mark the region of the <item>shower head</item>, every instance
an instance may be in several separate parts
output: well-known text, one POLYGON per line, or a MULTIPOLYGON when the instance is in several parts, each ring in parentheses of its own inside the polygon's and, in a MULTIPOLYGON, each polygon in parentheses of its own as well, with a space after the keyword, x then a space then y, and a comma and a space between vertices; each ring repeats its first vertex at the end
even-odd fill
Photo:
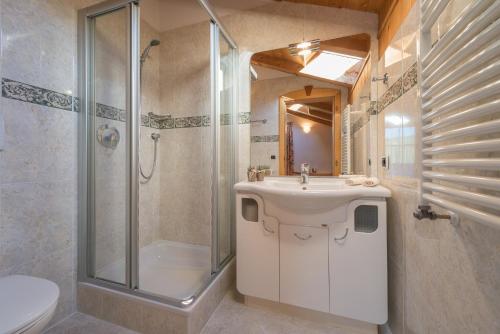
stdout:
POLYGON ((144 50, 141 55, 140 60, 141 64, 143 64, 145 62, 152 47, 160 45, 160 41, 155 39, 152 39, 149 44, 144 50))

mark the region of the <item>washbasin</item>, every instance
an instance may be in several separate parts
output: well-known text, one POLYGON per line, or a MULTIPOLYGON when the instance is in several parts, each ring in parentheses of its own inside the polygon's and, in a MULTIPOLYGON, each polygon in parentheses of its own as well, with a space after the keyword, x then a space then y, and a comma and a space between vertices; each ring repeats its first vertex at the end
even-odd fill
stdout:
POLYGON ((289 211, 304 214, 310 212, 318 213, 331 210, 344 205, 356 199, 377 198, 385 198, 390 197, 390 191, 382 186, 366 187, 360 185, 356 186, 346 185, 345 179, 333 177, 311 177, 308 184, 300 184, 298 177, 268 177, 264 181, 250 182, 240 182, 235 185, 235 190, 238 192, 250 193, 258 195, 271 206, 286 209, 289 211))
POLYGON ((301 193, 310 193, 314 191, 326 191, 335 189, 339 189, 346 183, 342 180, 328 179, 313 179, 307 184, 300 184, 296 178, 287 178, 281 179, 278 178, 274 179, 258 182, 260 186, 268 187, 272 187, 277 189, 290 190, 295 190, 301 193))

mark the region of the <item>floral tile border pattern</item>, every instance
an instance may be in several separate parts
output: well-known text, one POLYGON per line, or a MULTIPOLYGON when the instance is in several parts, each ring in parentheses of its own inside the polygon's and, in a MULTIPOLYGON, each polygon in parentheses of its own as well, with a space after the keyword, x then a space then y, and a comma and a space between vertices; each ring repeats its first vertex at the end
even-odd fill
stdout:
MULTIPOLYGON (((412 88, 418 83, 417 70, 417 63, 414 63, 403 75, 403 76, 396 81, 381 97, 378 102, 372 101, 367 111, 369 115, 377 114, 381 112, 388 106, 394 102, 402 96, 412 88)), ((368 120, 363 117, 352 124, 351 131, 351 136, 358 131, 366 124, 368 120)))
POLYGON ((396 81, 382 96, 378 102, 378 114, 382 111, 388 106, 398 99, 407 92, 414 86, 418 83, 417 72, 417 63, 414 63, 403 75, 403 76, 396 81))
POLYGON ((242 112, 240 113, 239 114, 239 124, 250 124, 250 112, 242 112))
POLYGON ((6 98, 17 100, 21 101, 64 110, 73 111, 73 96, 53 91, 43 88, 23 83, 2 77, 1 85, 2 83, 2 96, 6 98))
POLYGON ((351 131, 351 135, 352 135, 358 131, 364 126, 368 123, 368 119, 364 117, 362 117, 352 124, 351 131))
POLYGON ((417 68, 417 63, 414 63, 403 75, 403 94, 410 90, 410 89, 418 83, 417 68))
POLYGON ((272 142, 278 142, 279 140, 279 135, 267 135, 263 136, 251 136, 251 142, 253 143, 272 142))
MULTIPOLYGON (((65 110, 78 112, 80 109, 80 103, 79 98, 32 85, 20 82, 6 78, 2 78, 1 82, 2 88, 2 97, 7 98, 40 105, 65 110)), ((169 115, 162 119, 154 119, 142 113, 141 118, 141 125, 147 127, 158 129, 170 129, 183 128, 206 127, 210 126, 210 115, 179 117, 175 118, 169 115)), ((100 103, 96 103, 96 116, 112 120, 125 122, 126 118, 126 110, 100 103)), ((250 118, 250 113, 239 113, 238 118, 239 124, 249 124, 250 118)), ((221 125, 229 125, 233 122, 230 114, 222 114, 220 118, 221 125)))

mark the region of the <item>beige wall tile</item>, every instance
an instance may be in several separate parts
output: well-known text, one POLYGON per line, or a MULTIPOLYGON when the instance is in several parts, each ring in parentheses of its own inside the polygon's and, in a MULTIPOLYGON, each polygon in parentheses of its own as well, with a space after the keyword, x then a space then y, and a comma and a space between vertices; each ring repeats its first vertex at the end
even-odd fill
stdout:
MULTIPOLYGON (((419 93, 418 87, 413 87, 379 114, 387 121, 390 116, 402 117, 401 142, 402 156, 401 163, 405 168, 390 171, 378 170, 384 185, 391 189, 392 197, 388 202, 389 303, 389 325, 393 334, 406 333, 410 334, 431 333, 492 333, 500 331, 500 324, 497 318, 500 313, 500 291, 496 288, 500 270, 500 260, 497 255, 500 242, 500 233, 473 221, 464 219, 459 226, 455 227, 445 220, 430 221, 426 220, 419 221, 412 217, 412 213, 416 208, 419 198, 418 189, 421 157, 419 153, 421 149, 419 93)), ((418 16, 418 4, 412 10, 402 26, 403 38, 403 50, 412 56, 403 58, 403 69, 407 69, 414 61, 415 46, 411 38, 408 42, 406 37, 411 36, 418 16)), ((460 1, 452 1, 442 19, 441 27, 444 27, 463 5, 460 1)), ((388 151, 384 146, 387 141, 387 130, 392 128, 391 123, 379 121, 379 125, 384 125, 384 139, 378 138, 383 147, 381 152, 388 151)), ((439 207, 433 207, 440 212, 439 207)))

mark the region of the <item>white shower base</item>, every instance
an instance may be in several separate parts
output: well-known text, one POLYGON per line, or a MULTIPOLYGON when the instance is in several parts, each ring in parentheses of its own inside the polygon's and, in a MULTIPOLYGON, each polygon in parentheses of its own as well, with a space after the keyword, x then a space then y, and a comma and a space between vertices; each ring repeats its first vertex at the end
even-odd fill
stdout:
MULTIPOLYGON (((210 279, 211 273, 211 254, 209 246, 203 246, 165 240, 158 240, 149 245, 142 247, 139 251, 139 288, 144 291, 181 300, 192 296, 210 279)), ((125 268, 125 260, 121 260, 110 264, 97 272, 98 277, 113 281, 119 281, 123 280, 125 268)))

